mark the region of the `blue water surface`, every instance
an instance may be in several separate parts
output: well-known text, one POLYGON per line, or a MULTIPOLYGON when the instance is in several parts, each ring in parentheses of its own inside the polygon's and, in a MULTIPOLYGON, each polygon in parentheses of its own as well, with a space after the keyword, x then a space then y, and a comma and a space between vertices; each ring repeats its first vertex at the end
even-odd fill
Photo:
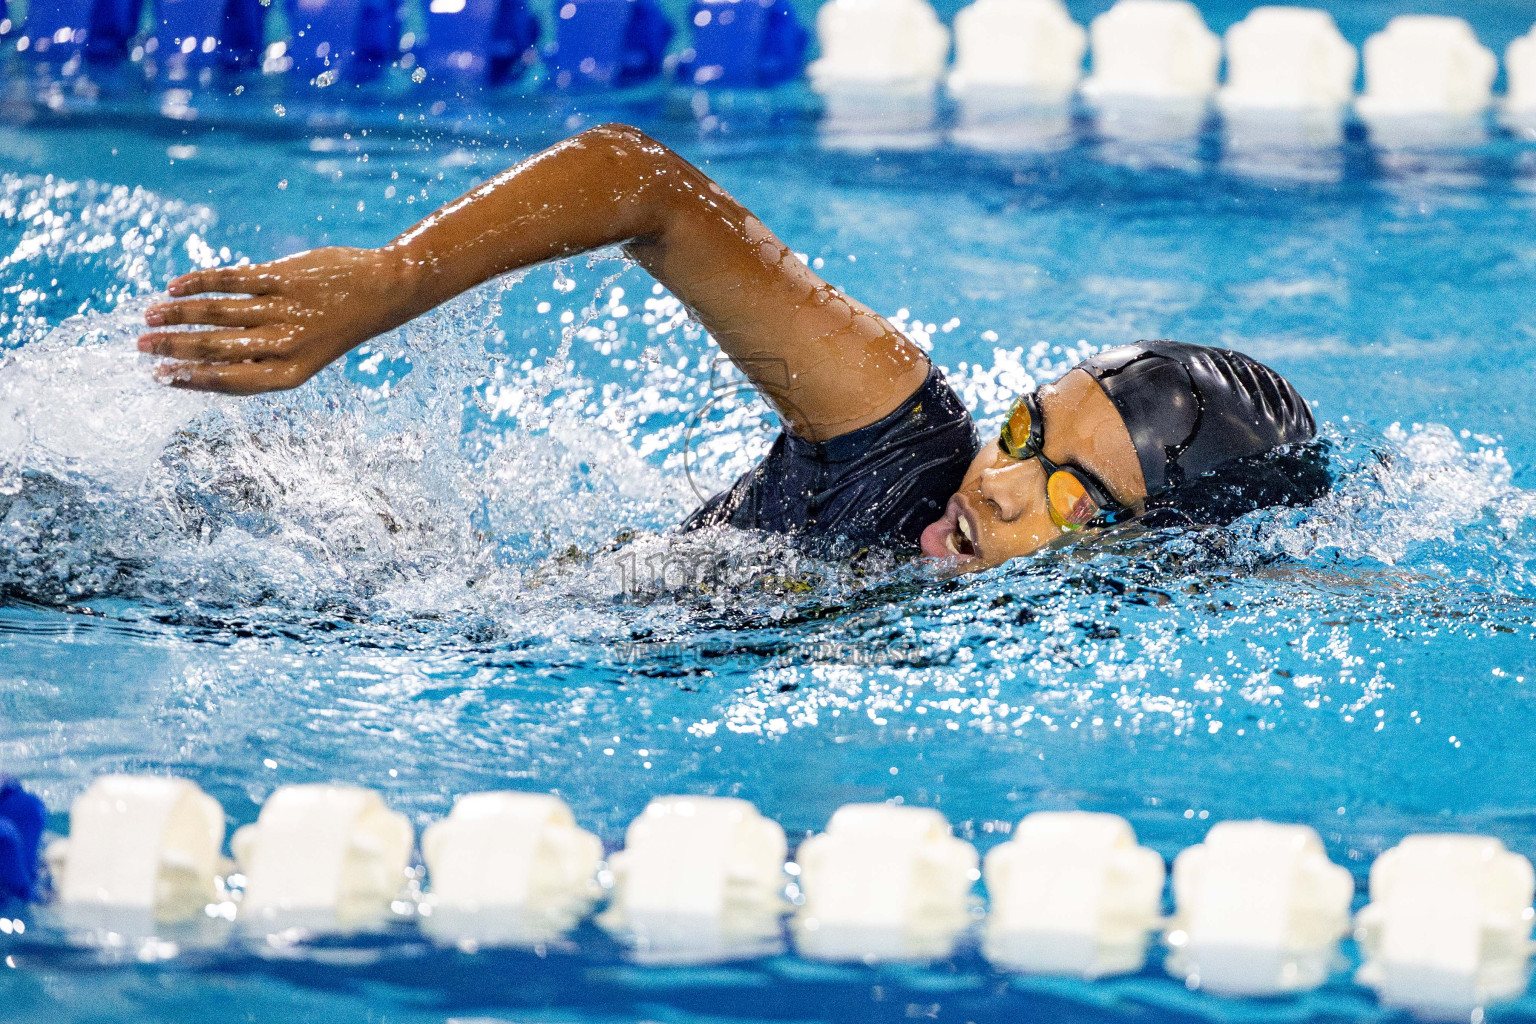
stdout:
MULTIPOLYGON (((242 92, 16 93, 0 134, 0 766, 44 797, 62 834, 70 800, 102 772, 172 772, 195 780, 244 825, 279 784, 340 781, 375 787, 420 827, 446 814, 456 793, 507 787, 559 793, 611 849, 650 797, 680 792, 748 797, 798 841, 850 800, 937 806, 984 853, 1033 809, 1115 811, 1169 859, 1220 820, 1260 816, 1314 826, 1363 891, 1371 859, 1412 831, 1483 831, 1536 855, 1531 779, 1536 428, 1530 413, 1536 346, 1536 146, 1492 121, 1452 140, 1421 131, 1386 147, 1360 123, 1320 147, 1255 143, 1212 121, 1188 138, 1159 126, 940 114, 928 127, 887 111, 821 118, 804 92, 710 101, 656 91, 619 107, 526 97, 488 103, 385 89, 324 103, 259 82, 242 92), (1236 347, 1276 366, 1315 404, 1340 483, 1316 508, 1262 512, 1210 534, 1106 537, 961 580, 940 581, 919 565, 818 565, 766 537, 675 538, 664 531, 766 449, 776 427, 673 299, 613 251, 500 280, 375 344, 295 393, 240 400, 166 392, 131 346, 142 309, 173 272, 325 244, 378 244, 519 157, 610 117, 634 121, 703 167, 832 280, 926 344, 988 428, 1011 397, 1098 348, 1156 336, 1236 347)), ((1189 991, 1159 970, 1093 985, 995 973, 970 947, 940 965, 832 966, 787 955, 705 968, 640 967, 590 924, 564 950, 470 954, 433 948, 411 928, 283 952, 67 948, 39 916, 26 936, 0 936, 0 1018, 22 1020, 1373 1020, 1391 1017, 1341 968, 1318 994, 1244 1002, 1189 991)), ((1536 1003, 1490 1007, 1489 1019, 1536 1018, 1536 1003)))

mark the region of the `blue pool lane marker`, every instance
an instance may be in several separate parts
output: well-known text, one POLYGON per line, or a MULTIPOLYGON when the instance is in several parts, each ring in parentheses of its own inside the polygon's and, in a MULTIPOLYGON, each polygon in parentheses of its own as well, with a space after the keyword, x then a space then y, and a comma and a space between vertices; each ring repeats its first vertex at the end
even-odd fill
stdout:
POLYGON ((788 0, 696 0, 689 13, 693 41, 677 70, 680 81, 702 87, 767 88, 799 77, 809 37, 788 0))
POLYGON ((665 52, 675 30, 654 0, 556 0, 556 39, 546 48, 544 56, 550 72, 549 87, 558 90, 604 89, 635 85, 659 76, 665 52))
POLYGON ((376 79, 398 56, 400 30, 395 0, 287 0, 285 8, 290 31, 288 54, 293 61, 292 74, 300 80, 328 84, 341 79, 361 82, 376 79))
POLYGON ((0 905, 11 899, 30 901, 36 898, 36 884, 38 850, 45 819, 45 809, 41 800, 23 790, 15 780, 0 776, 0 905))
POLYGON ((83 55, 86 59, 106 61, 126 58, 129 41, 138 33, 143 0, 32 0, 28 5, 27 20, 17 44, 19 50, 37 59, 63 63, 77 55, 83 55))
POLYGON ((178 77, 193 69, 220 67, 233 70, 255 67, 263 46, 265 9, 258 0, 156 0, 155 9, 157 56, 172 78, 178 77))
POLYGON ((442 83, 497 85, 517 79, 536 57, 535 47, 540 33, 539 21, 522 0, 432 0, 428 6, 427 41, 421 64, 433 80, 442 83))

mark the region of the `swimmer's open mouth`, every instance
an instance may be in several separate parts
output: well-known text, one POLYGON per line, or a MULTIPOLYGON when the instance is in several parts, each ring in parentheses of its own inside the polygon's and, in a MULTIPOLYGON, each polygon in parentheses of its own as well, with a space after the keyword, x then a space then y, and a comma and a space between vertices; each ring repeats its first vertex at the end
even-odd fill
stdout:
POLYGON ((973 520, 957 498, 952 498, 945 510, 944 516, 924 530, 920 544, 924 555, 935 558, 968 560, 977 557, 979 553, 975 540, 975 528, 973 520))
POLYGON ((952 552, 961 556, 970 557, 975 556, 976 550, 971 535, 971 528, 968 520, 962 513, 957 522, 957 526, 946 539, 947 544, 952 552))

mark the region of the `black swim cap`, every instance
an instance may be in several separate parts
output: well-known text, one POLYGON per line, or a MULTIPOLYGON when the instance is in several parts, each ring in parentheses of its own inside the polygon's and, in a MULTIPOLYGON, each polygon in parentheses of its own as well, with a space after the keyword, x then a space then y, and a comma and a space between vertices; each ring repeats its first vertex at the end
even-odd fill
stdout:
POLYGON ((1079 367, 1090 374, 1119 410, 1136 448, 1149 497, 1182 486, 1222 466, 1285 446, 1309 441, 1315 436, 1315 423, 1305 401, 1285 378, 1256 360, 1234 351, 1159 339, 1111 349, 1082 362, 1079 367))

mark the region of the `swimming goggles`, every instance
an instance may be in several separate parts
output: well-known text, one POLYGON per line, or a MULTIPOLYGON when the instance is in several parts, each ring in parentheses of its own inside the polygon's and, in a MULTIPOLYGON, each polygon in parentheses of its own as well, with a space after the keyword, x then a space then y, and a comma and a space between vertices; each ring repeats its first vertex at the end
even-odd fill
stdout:
POLYGON ((1036 394, 1032 392, 1016 398, 1000 431, 999 446, 1005 456, 1018 461, 1037 459, 1046 473, 1047 508, 1053 522, 1060 530, 1075 531, 1087 527, 1108 525, 1121 519, 1130 510, 1109 496, 1107 489, 1090 474, 1074 466, 1053 464, 1043 453, 1043 418, 1036 394))

